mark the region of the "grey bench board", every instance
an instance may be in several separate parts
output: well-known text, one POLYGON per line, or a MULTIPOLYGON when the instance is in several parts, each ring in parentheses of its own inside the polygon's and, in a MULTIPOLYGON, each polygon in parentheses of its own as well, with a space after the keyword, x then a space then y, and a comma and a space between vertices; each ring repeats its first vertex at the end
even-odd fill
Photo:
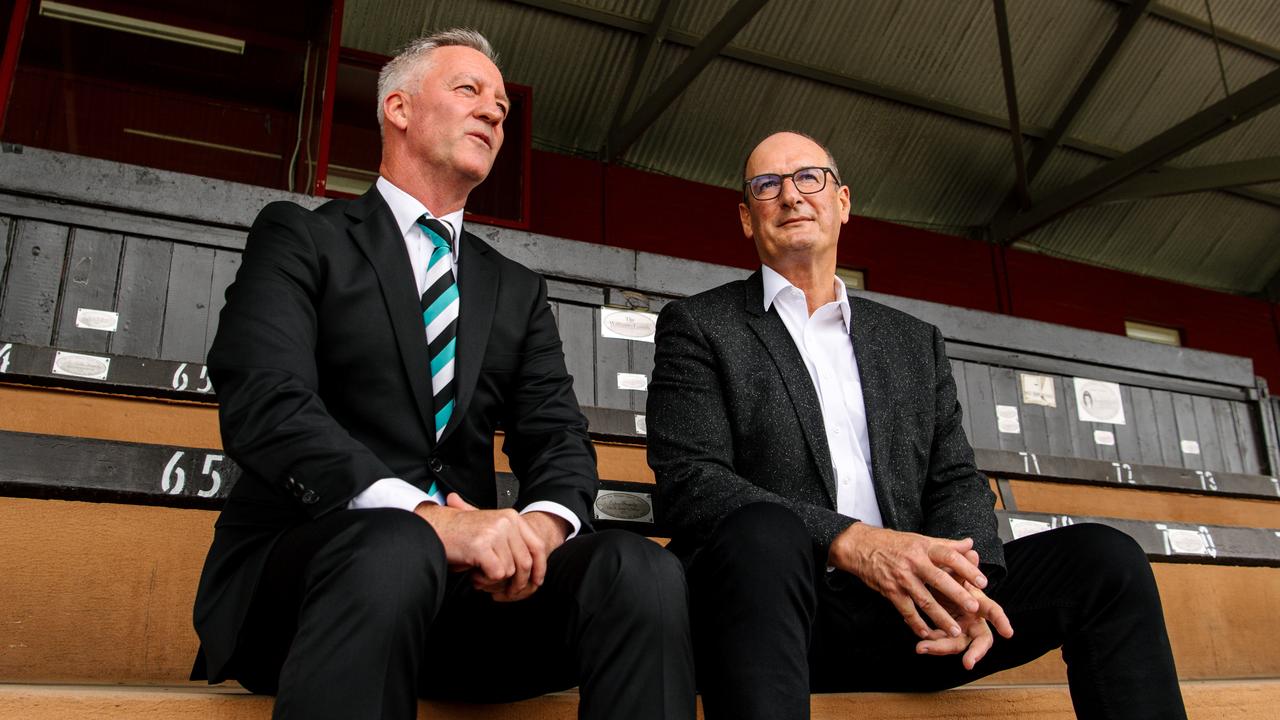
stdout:
MULTIPOLYGON (((240 469, 220 451, 8 432, 0 432, 0 492, 25 497, 58 498, 213 509, 218 507, 240 475, 240 469)), ((1173 562, 1280 566, 1280 530, 1204 525, 1004 511, 996 511, 1001 538, 1007 541, 1015 538, 1014 519, 1054 527, 1082 522, 1097 522, 1114 527, 1135 538, 1152 559, 1173 562), (1203 537, 1204 552, 1179 550, 1179 539, 1169 532, 1203 537)), ((652 486, 636 483, 602 481, 600 489, 607 500, 597 500, 596 515, 608 509, 623 516, 642 518, 652 513, 652 486)), ((665 536, 665 529, 646 521, 613 517, 602 521, 601 527, 619 527, 650 536, 665 536)), ((494 478, 500 497, 515 498, 502 493, 502 488, 514 486, 515 479, 504 472, 494 478)))
MULTIPOLYGON (((1259 474, 1207 471, 1150 464, 1120 462, 978 447, 975 451, 978 468, 997 477, 1095 484, 1129 484, 1135 487, 1274 499, 1280 497, 1280 489, 1273 478, 1259 474)), ((52 348, 0 342, 0 379, 42 385, 52 385, 210 403, 217 402, 205 365, 107 355, 100 356, 109 361, 109 373, 106 381, 55 374, 51 369, 59 352, 52 348)), ((643 443, 646 433, 641 431, 646 419, 642 411, 584 405, 582 410, 588 419, 592 436, 598 439, 643 443)))

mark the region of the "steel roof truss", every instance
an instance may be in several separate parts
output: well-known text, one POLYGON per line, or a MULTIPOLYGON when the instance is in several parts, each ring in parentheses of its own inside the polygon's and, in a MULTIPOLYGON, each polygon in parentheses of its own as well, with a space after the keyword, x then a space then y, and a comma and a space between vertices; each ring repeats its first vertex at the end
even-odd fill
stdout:
POLYGON ((1007 242, 1021 237, 1060 216, 1085 204, 1128 179, 1153 168, 1198 146, 1280 103, 1280 68, 1172 127, 1085 176, 1042 199, 1024 212, 1002 223, 994 223, 990 232, 995 240, 1007 242))
POLYGON ((611 160, 619 158, 719 54, 738 33, 764 6, 768 0, 738 0, 689 54, 681 65, 675 69, 649 97, 639 103, 636 110, 622 127, 608 135, 606 157, 611 160))

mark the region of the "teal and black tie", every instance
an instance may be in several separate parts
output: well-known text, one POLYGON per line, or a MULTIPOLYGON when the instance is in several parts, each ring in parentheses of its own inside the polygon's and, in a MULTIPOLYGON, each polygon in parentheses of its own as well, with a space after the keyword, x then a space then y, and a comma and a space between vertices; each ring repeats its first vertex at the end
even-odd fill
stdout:
POLYGON ((434 419, 436 439, 440 438, 449 421, 455 406, 454 376, 457 321, 459 310, 459 293, 453 270, 452 247, 452 233, 445 223, 424 215, 416 223, 433 245, 427 272, 426 289, 421 298, 421 304, 427 337, 434 403, 434 419))

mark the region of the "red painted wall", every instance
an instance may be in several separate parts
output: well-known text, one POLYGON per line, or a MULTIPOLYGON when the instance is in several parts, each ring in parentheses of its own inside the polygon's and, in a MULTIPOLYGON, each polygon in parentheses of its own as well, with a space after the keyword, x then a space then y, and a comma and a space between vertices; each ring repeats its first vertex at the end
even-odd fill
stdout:
POLYGON ((1179 328, 1185 346, 1253 358, 1255 373, 1266 378, 1270 387, 1280 391, 1280 339, 1272 322, 1273 304, 1259 300, 1015 250, 1008 252, 1008 268, 1014 315, 1122 335, 1126 319, 1179 328))
MULTIPOLYGON (((742 234, 736 209, 741 195, 731 190, 554 153, 533 152, 532 230, 537 233, 751 269, 759 264, 752 245, 742 234)), ((1252 358, 1256 373, 1266 378, 1272 389, 1280 392, 1280 305, 1016 250, 1007 250, 1004 261, 1012 313, 1021 317, 1122 335, 1126 319, 1180 328, 1185 346, 1252 358)), ((839 264, 864 270, 869 290, 993 312, 1000 312, 998 271, 987 243, 855 216, 841 233, 839 264)))

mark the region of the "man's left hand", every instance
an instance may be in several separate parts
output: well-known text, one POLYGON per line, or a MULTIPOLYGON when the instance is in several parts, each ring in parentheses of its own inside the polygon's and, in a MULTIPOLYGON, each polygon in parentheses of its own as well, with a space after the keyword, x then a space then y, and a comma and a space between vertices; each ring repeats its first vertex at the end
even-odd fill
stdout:
POLYGON ((970 613, 943 601, 963 631, 959 636, 951 637, 939 630, 934 630, 929 638, 917 643, 916 650, 918 654, 941 655, 951 655, 963 652, 962 663, 967 670, 972 670, 994 644, 994 636, 986 618, 991 620, 1002 637, 1011 638, 1013 629, 1002 608, 979 589, 966 582, 963 587, 979 602, 979 610, 975 613, 970 613))
MULTIPOLYGON (((565 519, 549 513, 534 511, 519 515, 521 534, 533 559, 533 568, 527 582, 517 585, 515 581, 507 581, 490 584, 476 584, 477 589, 490 593, 497 602, 515 602, 531 596, 543 584, 548 556, 564 542, 571 528, 565 519)), ((448 497, 448 506, 461 510, 476 510, 454 493, 448 497)))

